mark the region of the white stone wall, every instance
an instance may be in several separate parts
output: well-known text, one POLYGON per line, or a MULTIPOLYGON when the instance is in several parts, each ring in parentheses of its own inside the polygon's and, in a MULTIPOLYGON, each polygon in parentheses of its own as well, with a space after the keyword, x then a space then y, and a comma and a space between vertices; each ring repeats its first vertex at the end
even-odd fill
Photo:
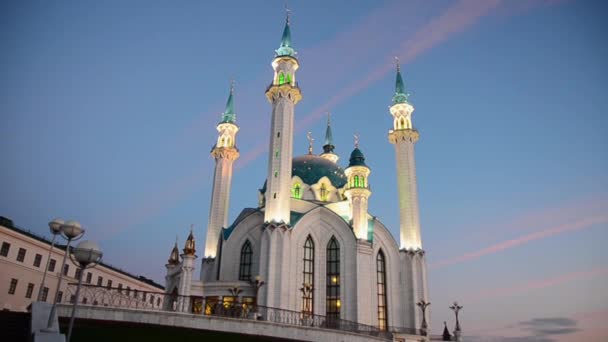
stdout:
POLYGON ((238 153, 235 148, 229 147, 215 148, 212 153, 216 162, 213 181, 212 195, 211 197, 206 239, 204 257, 213 257, 217 256, 217 251, 219 236, 221 229, 228 226, 228 213, 234 160, 238 158, 238 153))

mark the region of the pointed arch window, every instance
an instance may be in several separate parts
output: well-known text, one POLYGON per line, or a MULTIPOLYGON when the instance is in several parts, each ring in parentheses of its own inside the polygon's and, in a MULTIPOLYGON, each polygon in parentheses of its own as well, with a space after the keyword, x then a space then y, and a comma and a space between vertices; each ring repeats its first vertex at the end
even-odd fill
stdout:
POLYGON ((307 316, 311 315, 314 311, 314 301, 314 243, 311 236, 309 235, 304 244, 303 272, 302 297, 302 313, 307 316))
POLYGON ((359 187, 359 176, 357 175, 355 175, 353 179, 353 187, 359 187))
POLYGON ((293 186, 292 191, 292 197, 297 199, 301 199, 302 195, 301 186, 299 183, 295 183, 293 186))
POLYGON ((278 85, 281 85, 285 83, 285 76, 283 72, 280 72, 279 74, 278 81, 278 85))
POLYGON ((247 281, 251 280, 252 258, 252 249, 250 241, 246 240, 241 249, 240 261, 239 276, 239 280, 243 280, 247 281))
POLYGON ((328 196, 329 192, 328 193, 327 187, 325 183, 322 183, 319 192, 320 196, 320 200, 322 201, 326 201, 328 200, 328 196))
POLYGON ((286 83, 291 84, 292 80, 291 81, 291 76, 292 75, 288 74, 286 76, 286 83))
POLYGON ((380 250, 377 255, 377 293, 378 305, 377 309, 378 315, 378 326, 380 330, 386 330, 387 328, 388 316, 387 316, 386 281, 386 265, 384 253, 380 250))
POLYGON ((326 284, 326 315, 329 325, 336 324, 340 317, 341 300, 340 297, 340 248, 338 242, 335 237, 332 236, 327 247, 327 264, 326 271, 327 269, 326 284))

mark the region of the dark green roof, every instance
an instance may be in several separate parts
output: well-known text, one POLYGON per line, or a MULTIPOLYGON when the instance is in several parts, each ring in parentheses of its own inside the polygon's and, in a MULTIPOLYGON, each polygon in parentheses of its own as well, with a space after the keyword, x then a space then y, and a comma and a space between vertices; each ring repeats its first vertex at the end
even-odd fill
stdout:
POLYGON ((234 101, 233 97, 234 93, 234 85, 232 84, 230 89, 230 93, 225 107, 225 110, 222 115, 222 123, 234 123, 236 119, 236 116, 234 108, 234 101))
POLYGON ((363 166, 368 167, 365 163, 365 158, 361 150, 357 147, 352 151, 349 161, 349 167, 354 166, 363 166))
POLYGON ((294 158, 292 164, 292 177, 297 176, 301 178, 304 183, 310 185, 315 184, 323 177, 327 177, 335 188, 342 188, 347 182, 347 178, 344 173, 344 170, 337 164, 331 161, 316 155, 309 154, 294 158))
POLYGON ((288 56, 295 57, 296 53, 294 49, 291 44, 291 35, 289 17, 287 17, 282 37, 281 42, 279 49, 276 50, 277 56, 288 56))
POLYGON ((399 66, 397 66, 397 71, 395 89, 395 94, 393 97, 393 104, 402 103, 407 103, 408 101, 409 94, 405 92, 405 87, 403 79, 401 75, 399 66))

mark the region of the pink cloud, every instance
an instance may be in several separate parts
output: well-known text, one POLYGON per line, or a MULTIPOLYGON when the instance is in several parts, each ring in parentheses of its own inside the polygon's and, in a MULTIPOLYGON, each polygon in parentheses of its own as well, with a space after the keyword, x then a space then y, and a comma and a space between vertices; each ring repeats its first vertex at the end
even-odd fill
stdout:
POLYGON ((525 244, 531 241, 537 240, 563 233, 585 229, 597 224, 608 223, 608 216, 603 215, 594 217, 580 219, 572 223, 568 223, 540 231, 521 236, 517 238, 507 240, 484 248, 473 252, 466 253, 460 256, 446 259, 430 264, 430 268, 433 269, 465 262, 473 260, 481 257, 525 244))

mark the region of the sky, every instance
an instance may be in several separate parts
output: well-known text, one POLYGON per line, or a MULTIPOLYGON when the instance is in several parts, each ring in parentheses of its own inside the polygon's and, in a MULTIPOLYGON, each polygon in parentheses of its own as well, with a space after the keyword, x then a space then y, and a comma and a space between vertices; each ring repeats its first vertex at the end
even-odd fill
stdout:
MULTIPOLYGON (((320 153, 326 114, 330 110, 336 150, 345 166, 357 132, 371 172, 369 209, 398 237, 399 222, 394 151, 386 136, 392 124, 388 109, 394 90, 394 56, 398 56, 411 103, 416 107, 412 121, 422 136, 415 147, 423 246, 427 253, 433 333, 440 333, 445 320, 452 329, 455 315, 447 308, 455 299, 462 303, 461 326, 471 341, 604 341, 608 336, 608 248, 608 99, 605 82, 608 78, 607 5, 602 1, 517 0, 391 1, 289 1, 292 12, 292 39, 301 65, 297 76, 304 98, 296 107, 294 156, 307 153, 306 132, 311 131, 320 153)), ((192 223, 200 250, 204 246, 214 162, 209 153, 216 139, 215 127, 224 108, 231 79, 235 79, 235 102, 241 158, 236 161, 230 206, 230 221, 245 207, 257 207, 257 191, 265 181, 270 108, 263 92, 273 76, 270 64, 281 37, 285 14, 283 1, 86 1, 0 1, 0 137, 1 175, 0 215, 37 234, 48 236, 47 222, 56 217, 79 220, 87 229, 86 238, 99 242, 106 262, 164 283, 164 266, 176 237, 182 245, 192 223)))

